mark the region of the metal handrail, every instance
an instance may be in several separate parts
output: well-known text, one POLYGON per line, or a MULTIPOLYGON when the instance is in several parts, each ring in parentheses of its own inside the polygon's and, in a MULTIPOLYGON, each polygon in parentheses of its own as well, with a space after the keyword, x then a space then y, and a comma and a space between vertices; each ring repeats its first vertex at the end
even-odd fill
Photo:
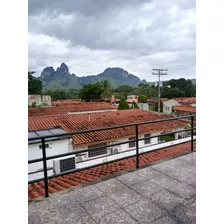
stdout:
MULTIPOLYGON (((144 122, 135 123, 124 125, 108 127, 96 129, 65 133, 61 134, 57 134, 49 136, 45 136, 30 138, 28 138, 28 141, 41 140, 42 148, 42 158, 35 159, 31 160, 28 160, 28 164, 36 163, 43 161, 43 167, 44 177, 27 182, 30 184, 41 181, 44 181, 45 191, 45 197, 49 197, 48 186, 48 179, 49 179, 64 175, 95 167, 106 164, 125 159, 133 157, 136 157, 136 168, 139 169, 139 156, 148 152, 139 153, 139 141, 147 140, 153 138, 164 136, 168 134, 173 134, 187 131, 191 131, 191 140, 186 142, 191 142, 191 151, 193 151, 194 131, 197 128, 194 128, 194 118, 197 115, 191 115, 187 116, 179 117, 157 120, 144 122), (78 134, 80 134, 98 131, 109 130, 119 128, 130 127, 135 126, 135 139, 133 140, 124 141, 120 143, 116 143, 114 144, 97 147, 91 149, 79 150, 72 152, 46 157, 45 139, 53 138, 78 134), (100 149, 130 143, 132 142, 136 142, 136 154, 134 155, 123 157, 119 159, 114 160, 78 169, 71 170, 55 175, 48 176, 47 171, 47 160, 53 159, 70 155, 73 155, 81 153, 90 151, 94 149, 100 149), (157 135, 147 137, 143 138, 139 138, 138 135, 139 135, 138 128, 139 125, 155 123, 177 120, 181 119, 185 119, 190 117, 191 121, 191 128, 183 130, 165 133, 157 135)), ((149 151, 152 152, 160 150, 162 149, 170 147, 172 146, 166 146, 156 149, 149 151)), ((184 143, 178 143, 174 145, 183 144, 184 143)))

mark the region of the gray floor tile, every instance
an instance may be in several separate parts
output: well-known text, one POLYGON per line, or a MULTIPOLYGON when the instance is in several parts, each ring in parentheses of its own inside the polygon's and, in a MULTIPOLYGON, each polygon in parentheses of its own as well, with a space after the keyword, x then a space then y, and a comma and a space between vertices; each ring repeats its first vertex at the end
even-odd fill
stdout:
POLYGON ((184 180, 189 179, 196 176, 194 175, 196 174, 194 174, 183 169, 181 170, 174 170, 164 171, 164 173, 173 178, 179 181, 179 182, 186 181, 184 180))
POLYGON ((126 185, 125 185, 116 179, 114 178, 106 181, 103 181, 99 183, 96 184, 95 186, 96 186, 102 191, 105 193, 109 193, 120 190, 126 188, 126 185))
POLYGON ((162 191, 164 192, 160 192, 151 196, 152 201, 158 206, 165 209, 169 212, 171 212, 179 203, 183 203, 183 198, 180 197, 172 193, 167 191, 167 190, 162 191))
POLYGON ((150 224, 179 224, 179 223, 170 217, 169 216, 165 216, 165 217, 160 218, 150 224))
POLYGON ((181 204, 179 204, 173 208, 174 209, 170 212, 170 216, 177 221, 181 223, 186 223, 191 224, 196 223, 196 205, 191 203, 186 202, 188 201, 183 201, 183 203, 181 204))
POLYGON ((129 205, 138 201, 139 200, 143 199, 143 197, 134 191, 128 188, 127 188, 111 193, 106 194, 119 205, 123 207, 129 205))
POLYGON ((178 183, 178 184, 174 186, 169 188, 168 190, 177 195, 185 199, 189 199, 197 197, 196 196, 196 192, 195 188, 192 187, 185 183, 178 183))
POLYGON ((136 221, 128 214, 123 210, 118 210, 117 212, 109 214, 105 216, 100 220, 96 223, 105 224, 119 224, 117 223, 122 224, 138 224, 138 222, 136 221))
POLYGON ((152 178, 151 181, 152 182, 166 189, 171 187, 174 186, 179 183, 179 182, 171 177, 170 177, 167 175, 161 173, 161 174, 158 175, 152 178))
POLYGON ((140 223, 144 224, 149 223, 163 216, 168 213, 165 210, 158 207, 155 204, 148 200, 144 199, 139 201, 124 208, 124 210, 128 213, 136 220, 140 223))
POLYGON ((196 188, 196 177, 196 176, 189 179, 185 179, 185 181, 183 182, 185 182, 191 186, 195 188, 196 188))
POLYGON ((149 198, 154 194, 155 194, 164 190, 164 189, 156 184, 151 182, 151 181, 147 180, 149 181, 145 181, 132 185, 131 188, 135 191, 147 198, 149 198))
POLYGON ((76 190, 74 194, 75 194, 76 197, 79 202, 84 203, 88 201, 99 197, 104 195, 104 193, 95 186, 93 185, 79 189, 76 190))
POLYGON ((116 179, 129 186, 133 185, 134 184, 144 180, 144 177, 140 176, 136 174, 134 173, 136 172, 130 172, 132 173, 128 173, 120 176, 116 178, 116 179))
POLYGON ((97 218, 101 218, 106 215, 106 214, 111 213, 119 209, 119 206, 112 200, 107 196, 104 196, 96 199, 94 199, 83 204, 83 206, 85 209, 91 216, 95 221, 97 218))
POLYGON ((143 177, 144 180, 149 180, 156 176, 160 174, 161 173, 155 170, 150 167, 148 167, 135 171, 135 174, 138 176, 143 177))
POLYGON ((194 152, 187 155, 179 157, 181 158, 179 159, 182 159, 184 161, 194 164, 196 164, 196 152, 194 152))

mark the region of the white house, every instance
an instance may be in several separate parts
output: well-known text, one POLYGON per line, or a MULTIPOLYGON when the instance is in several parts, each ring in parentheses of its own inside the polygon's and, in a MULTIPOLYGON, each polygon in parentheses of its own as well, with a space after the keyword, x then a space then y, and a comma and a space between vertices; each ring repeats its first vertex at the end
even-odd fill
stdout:
POLYGON ((51 106, 51 96, 49 95, 28 95, 28 105, 31 106, 34 102, 36 105, 37 106, 51 106))
POLYGON ((181 104, 179 103, 175 100, 173 99, 169 99, 171 100, 164 101, 163 104, 163 113, 166 114, 172 114, 172 109, 174 106, 178 106, 181 104))
MULTIPOLYGON (((46 139, 45 143, 46 155, 47 157, 50 156, 61 154, 73 151, 72 142, 72 137, 70 136, 68 137, 54 138, 46 139)), ((39 159, 37 158, 42 158, 42 145, 41 140, 36 140, 28 142, 28 160, 39 159)), ((31 180, 43 177, 43 162, 39 162, 37 163, 33 163, 28 165, 29 178, 27 179, 31 180)), ((28 137, 30 138, 35 137, 39 137, 49 135, 66 133, 63 129, 59 128, 55 128, 53 129, 42 130, 36 131, 29 131, 28 133, 28 137)), ((53 166, 53 160, 48 160, 47 163, 48 168, 52 168, 53 166)), ((48 171, 48 175, 53 175, 53 169, 49 169, 48 171)))
MULTIPOLYGON (((122 128, 82 134, 76 134, 71 137, 61 138, 52 138, 46 142, 46 150, 47 156, 50 156, 74 151, 74 150, 81 153, 67 157, 49 160, 47 164, 48 168, 48 175, 56 174, 70 169, 87 167, 89 166, 135 154, 136 150, 136 142, 127 143, 111 147, 110 145, 136 139, 135 138, 135 129, 132 127, 125 127, 127 128, 122 128), (101 146, 110 146, 99 149, 94 149, 101 146), (81 151, 87 149, 92 149, 91 151, 85 152, 81 151)), ((67 115, 43 116, 29 118, 29 137, 34 137, 46 135, 52 135, 52 133, 60 133, 85 130, 120 125, 124 124, 141 122, 162 119, 163 117, 150 112, 137 109, 133 109, 131 110, 126 110, 97 113, 93 114, 67 115)), ((164 123, 145 124, 139 126, 139 139, 156 136, 162 132, 171 132, 177 130, 182 130, 185 126, 187 122, 179 121, 171 121, 164 123)), ((149 151, 157 147, 162 147, 165 143, 161 143, 158 137, 139 141, 139 148, 141 152, 149 151)), ((29 143, 28 150, 29 160, 33 159, 42 158, 42 153, 40 141, 32 141, 29 143)), ((29 180, 31 180, 43 177, 43 163, 41 162, 34 164, 29 164, 29 180)), ((175 136, 175 140, 178 140, 178 132, 175 136)))

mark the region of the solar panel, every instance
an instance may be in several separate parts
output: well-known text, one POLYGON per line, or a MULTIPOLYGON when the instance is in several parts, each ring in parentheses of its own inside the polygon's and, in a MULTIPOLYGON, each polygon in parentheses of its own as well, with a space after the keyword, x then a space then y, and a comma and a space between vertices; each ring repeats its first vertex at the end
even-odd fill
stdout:
POLYGON ((40 131, 36 131, 36 132, 40 137, 45 136, 49 136, 54 135, 48 130, 42 130, 40 131))
POLYGON ((28 138, 40 137, 35 133, 37 132, 31 131, 29 132, 28 133, 28 138))
POLYGON ((49 129, 49 133, 50 132, 53 134, 62 134, 66 132, 62 129, 60 128, 56 128, 54 129, 49 129))

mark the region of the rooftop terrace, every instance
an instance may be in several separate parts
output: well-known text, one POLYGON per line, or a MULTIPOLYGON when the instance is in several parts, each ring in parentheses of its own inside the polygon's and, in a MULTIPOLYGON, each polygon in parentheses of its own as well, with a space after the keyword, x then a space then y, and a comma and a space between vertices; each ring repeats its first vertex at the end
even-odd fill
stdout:
POLYGON ((184 155, 154 163, 153 165, 130 172, 126 171, 106 178, 108 180, 99 180, 86 184, 85 186, 81 185, 62 192, 53 194, 47 198, 42 198, 34 201, 30 201, 28 206, 29 214, 29 223, 64 223, 68 224, 75 223, 87 223, 91 224, 98 223, 105 224, 126 223, 143 223, 162 224, 191 223, 196 223, 196 152, 192 152, 184 155))

